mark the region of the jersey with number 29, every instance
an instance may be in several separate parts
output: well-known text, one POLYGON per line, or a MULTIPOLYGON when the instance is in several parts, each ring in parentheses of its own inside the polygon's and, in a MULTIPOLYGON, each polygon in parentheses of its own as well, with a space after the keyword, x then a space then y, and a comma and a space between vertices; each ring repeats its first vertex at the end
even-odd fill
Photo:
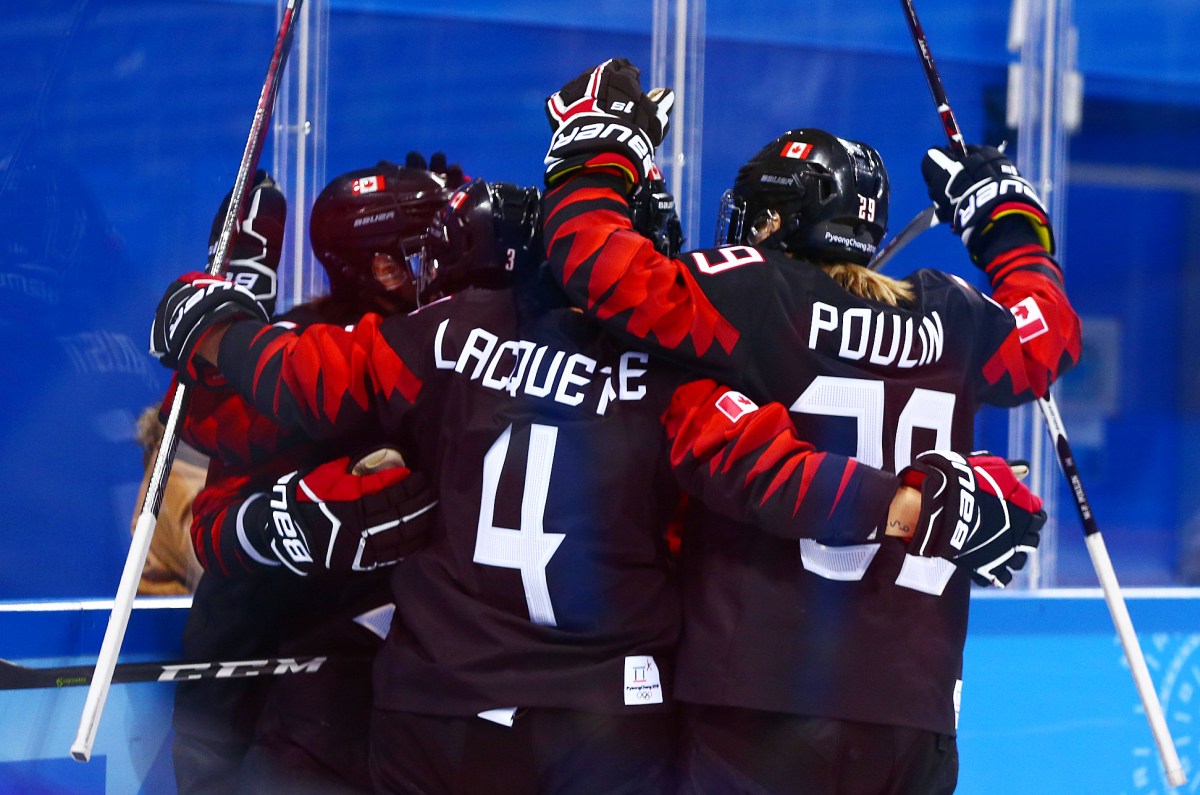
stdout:
MULTIPOLYGON (((901 308, 851 295, 820 268, 773 250, 731 245, 665 258, 631 230, 620 181, 608 175, 584 173, 547 195, 546 234, 550 265, 575 303, 627 340, 745 390, 755 400, 775 400, 789 407, 800 438, 821 450, 852 456, 861 463, 897 472, 925 449, 973 450, 975 414, 982 403, 1009 406, 1033 399, 1079 357, 1079 321, 1066 299, 1057 266, 1043 249, 1026 246, 1001 254, 992 299, 956 276, 925 269, 908 276, 916 298, 901 308)), ((684 528, 685 628, 679 660, 679 697, 688 701, 913 727, 948 733, 955 731, 971 580, 958 569, 948 581, 928 582, 930 560, 909 555, 901 539, 874 537, 862 544, 821 545, 808 538, 797 543, 748 529, 712 511, 694 510, 684 528)))

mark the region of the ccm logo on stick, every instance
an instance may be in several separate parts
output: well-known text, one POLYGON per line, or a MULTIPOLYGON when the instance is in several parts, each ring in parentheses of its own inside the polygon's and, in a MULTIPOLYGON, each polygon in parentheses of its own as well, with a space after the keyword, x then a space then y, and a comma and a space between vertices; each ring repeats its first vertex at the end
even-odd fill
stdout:
POLYGON ((322 656, 305 659, 297 658, 280 658, 276 660, 259 660, 165 665, 157 680, 164 682, 193 680, 205 678, 244 678, 266 674, 277 675, 287 673, 316 673, 328 658, 322 656))

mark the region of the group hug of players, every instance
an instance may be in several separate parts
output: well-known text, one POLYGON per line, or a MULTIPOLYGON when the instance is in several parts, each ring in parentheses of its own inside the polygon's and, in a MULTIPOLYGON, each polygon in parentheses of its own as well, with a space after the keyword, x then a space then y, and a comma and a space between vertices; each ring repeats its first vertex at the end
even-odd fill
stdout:
POLYGON ((1045 513, 1002 458, 972 451, 976 409, 1032 401, 1080 357, 1080 324, 1066 297, 1046 214, 1034 190, 996 148, 970 146, 966 158, 931 148, 920 168, 938 212, 991 283, 990 297, 957 277, 926 268, 898 280, 868 267, 887 227, 889 177, 875 149, 816 129, 789 129, 748 160, 723 198, 717 245, 683 253, 679 222, 652 157, 669 124, 670 90, 643 91, 635 66, 617 58, 575 77, 546 101, 552 129, 543 190, 468 178, 441 155, 357 170, 334 179, 312 206, 310 241, 329 278, 329 295, 273 316, 274 284, 286 209, 269 177, 255 184, 226 279, 191 272, 169 286, 153 320, 151 352, 194 388, 182 438, 211 457, 208 484, 194 502, 193 544, 205 570, 189 618, 184 651, 199 660, 325 654, 330 662, 314 675, 177 685, 174 758, 179 792, 600 793, 952 793, 959 773, 956 734, 971 583, 1003 587, 1037 545, 1045 513))

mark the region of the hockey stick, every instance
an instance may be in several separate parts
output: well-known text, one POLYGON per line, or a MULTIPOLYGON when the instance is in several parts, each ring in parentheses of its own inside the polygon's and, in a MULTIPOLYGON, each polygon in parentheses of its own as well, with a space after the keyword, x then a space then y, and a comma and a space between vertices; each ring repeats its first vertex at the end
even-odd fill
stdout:
MULTIPOLYGON (((369 665, 370 658, 336 658, 332 661, 322 655, 316 657, 274 658, 235 661, 122 663, 115 666, 111 679, 112 684, 148 682, 172 682, 211 679, 245 678, 263 675, 308 674, 317 673, 327 663, 369 665)), ((87 685, 94 679, 94 666, 29 667, 0 659, 0 691, 7 690, 60 688, 87 685)))
MULTIPOLYGON (((99 722, 127 627, 138 582, 145 563, 163 497, 164 485, 170 470, 178 443, 178 426, 187 404, 188 388, 180 382, 175 389, 163 436, 134 532, 81 717, 71 756, 78 761, 89 761, 99 722)), ((231 194, 223 225, 207 270, 210 275, 220 275, 226 270, 230 254, 230 243, 252 185, 249 179, 256 169, 265 141, 267 127, 294 34, 294 24, 303 0, 289 0, 284 9, 272 56, 231 194)))
MULTIPOLYGON (((1132 674, 1170 786, 1178 788, 1187 782, 1159 700, 1152 681, 1109 555, 1084 490, 1057 406, 1052 394, 1048 390, 1046 395, 1038 400, 1045 426, 1052 440, 1060 467, 1068 483, 1082 522, 1088 551, 1132 674)), ((961 132, 947 98, 912 0, 901 0, 913 40, 921 58, 926 77, 951 148, 963 158, 967 153, 961 132)))

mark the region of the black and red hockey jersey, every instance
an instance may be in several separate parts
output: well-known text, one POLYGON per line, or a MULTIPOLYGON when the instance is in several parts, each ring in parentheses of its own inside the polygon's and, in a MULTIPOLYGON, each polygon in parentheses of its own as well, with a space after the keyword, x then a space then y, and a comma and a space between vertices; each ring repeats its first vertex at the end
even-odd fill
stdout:
MULTIPOLYGON (((335 573, 300 578, 274 561, 255 560, 239 535, 241 510, 248 500, 263 499, 280 476, 358 450, 355 439, 344 439, 338 447, 313 442, 298 429, 279 425, 229 387, 195 386, 181 426, 181 438, 210 456, 208 481, 192 502, 192 543, 205 572, 194 596, 183 640, 184 655, 195 660, 328 656, 335 659, 312 676, 188 682, 178 684, 173 719, 177 737, 176 771, 182 789, 223 769, 233 777, 252 739, 292 758, 296 752, 324 774, 333 773, 365 790, 370 787, 367 758, 370 699, 370 661, 378 650, 392 612, 387 572, 335 573), (193 757, 193 748, 204 749, 204 753, 193 757)), ((323 301, 299 306, 279 318, 288 328, 318 322, 344 322, 362 314, 323 301)))
POLYGON ((376 665, 376 705, 430 714, 469 715, 492 709, 539 706, 606 712, 664 709, 671 704, 672 655, 679 631, 680 609, 665 534, 679 500, 678 482, 722 512, 759 522, 792 539, 817 535, 824 543, 850 543, 871 530, 858 521, 865 512, 882 524, 897 484, 895 477, 837 456, 819 457, 795 438, 784 406, 757 407, 742 395, 694 377, 620 344, 572 307, 548 305, 545 296, 518 311, 514 292, 470 289, 404 317, 367 317, 353 329, 315 325, 298 334, 248 321, 232 324, 220 344, 220 370, 265 413, 325 438, 370 431, 399 444, 412 466, 425 472, 438 491, 438 524, 430 546, 398 563, 392 581, 397 617, 376 665))
MULTIPOLYGON (((923 449, 974 449, 974 414, 982 404, 1010 406, 1031 400, 1079 358, 1080 322, 1066 299, 1057 265, 1039 245, 1016 246, 988 263, 995 293, 990 298, 957 277, 925 269, 908 277, 916 296, 911 306, 896 308, 847 293, 822 270, 774 251, 730 245, 666 258, 631 228, 621 179, 591 171, 547 194, 545 230, 550 267, 575 302, 623 338, 744 389, 754 400, 776 400, 789 407, 800 437, 818 450, 840 452, 873 467, 899 472, 923 449)), ((891 538, 835 547, 755 533, 711 512, 696 511, 684 529, 685 629, 680 656, 679 697, 696 702, 916 727, 941 732, 954 732, 968 614, 969 577, 961 570, 942 583, 926 560, 908 556, 904 542, 891 538)))

